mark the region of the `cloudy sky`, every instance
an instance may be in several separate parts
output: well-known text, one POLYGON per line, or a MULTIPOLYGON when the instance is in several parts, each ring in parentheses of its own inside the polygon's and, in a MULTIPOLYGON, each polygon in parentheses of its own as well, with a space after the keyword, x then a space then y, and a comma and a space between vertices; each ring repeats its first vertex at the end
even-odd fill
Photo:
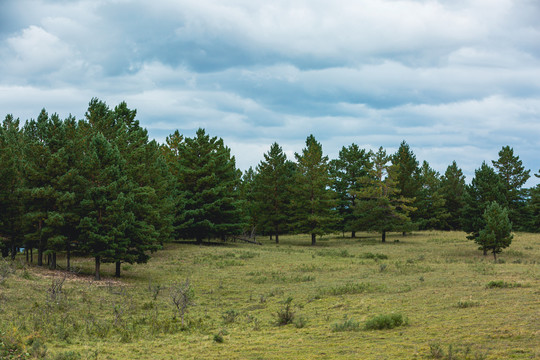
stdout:
POLYGON ((342 146, 354 143, 373 150, 381 146, 393 153, 404 139, 421 161, 426 160, 441 174, 454 159, 470 178, 483 161, 495 160, 502 145, 510 145, 534 174, 540 169, 540 4, 537 0, 227 0, 1 0, 0 5, 0 117, 10 113, 22 120, 36 117, 42 107, 65 118, 70 113, 81 119, 91 98, 98 97, 112 107, 124 100, 138 111, 138 119, 160 143, 176 129, 187 136, 193 136, 197 128, 204 127, 208 133, 222 137, 235 155, 241 169, 256 165, 275 140, 291 156, 303 148, 306 137, 312 132, 332 159, 342 146))

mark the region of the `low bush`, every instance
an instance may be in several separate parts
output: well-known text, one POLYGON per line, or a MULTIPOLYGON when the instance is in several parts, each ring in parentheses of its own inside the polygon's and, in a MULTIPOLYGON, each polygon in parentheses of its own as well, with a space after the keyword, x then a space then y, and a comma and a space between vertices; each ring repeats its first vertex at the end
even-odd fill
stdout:
POLYGON ((486 287, 489 288, 511 288, 522 287, 522 284, 518 283, 510 283, 500 280, 496 280, 498 281, 491 281, 487 283, 486 287))
POLYGON ((401 314, 397 313, 398 314, 384 314, 376 316, 372 318, 365 323, 364 330, 377 330, 392 329, 401 326, 408 325, 408 319, 401 314))
POLYGON ((332 326, 332 331, 335 332, 352 331, 356 331, 360 330, 360 326, 359 322, 355 321, 352 319, 345 318, 343 322, 334 323, 332 326))

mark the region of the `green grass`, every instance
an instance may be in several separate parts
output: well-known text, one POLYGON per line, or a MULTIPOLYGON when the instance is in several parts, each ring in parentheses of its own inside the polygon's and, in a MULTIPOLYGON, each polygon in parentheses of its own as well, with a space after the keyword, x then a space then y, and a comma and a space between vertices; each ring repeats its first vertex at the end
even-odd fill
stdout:
POLYGON ((57 287, 65 273, 27 266, 19 259, 8 267, 2 263, 4 276, 0 285, 0 340, 32 358, 59 359, 348 359, 425 359, 451 356, 456 359, 528 359, 540 357, 540 339, 538 302, 540 288, 540 237, 532 234, 516 234, 511 247, 499 256, 504 262, 493 263, 491 256, 484 258, 473 243, 465 240, 465 234, 457 232, 421 232, 403 237, 399 234, 390 234, 386 244, 374 240, 375 234, 363 234, 359 239, 344 238, 339 235, 317 239, 317 246, 311 248, 309 236, 282 236, 279 245, 262 238, 263 246, 237 243, 212 246, 199 246, 192 244, 167 244, 164 250, 154 254, 148 264, 123 267, 122 279, 114 279, 114 264, 103 264, 103 281, 92 281, 93 259, 76 258, 73 263, 81 269, 78 274, 68 274, 59 293, 57 287), (184 283, 188 278, 194 291, 193 303, 186 308, 184 327, 171 300, 171 285, 184 283), (406 326, 388 327, 381 330, 366 330, 368 323, 383 324, 399 315, 406 326))

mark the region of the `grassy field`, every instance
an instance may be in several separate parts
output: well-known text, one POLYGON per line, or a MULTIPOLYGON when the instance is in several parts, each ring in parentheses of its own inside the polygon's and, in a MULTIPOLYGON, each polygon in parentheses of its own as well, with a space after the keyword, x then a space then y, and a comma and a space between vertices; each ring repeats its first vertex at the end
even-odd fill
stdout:
POLYGON ((23 349, 29 354, 18 358, 79 359, 438 359, 540 359, 540 235, 516 233, 511 247, 502 253, 496 265, 491 257, 484 258, 475 245, 458 232, 420 232, 405 237, 391 233, 384 245, 375 234, 364 234, 355 240, 338 235, 322 237, 313 248, 309 236, 283 236, 279 245, 265 239, 262 246, 240 243, 212 245, 169 244, 145 265, 123 265, 123 278, 113 279, 114 265, 106 264, 102 267, 104 280, 92 281, 93 259, 74 259, 80 274, 67 274, 24 265, 19 258, 14 264, 0 263, 3 279, 0 285, 0 333, 4 349, 11 347, 14 354, 23 349), (171 292, 185 283, 188 278, 195 297, 187 310, 183 327, 171 299, 171 292))

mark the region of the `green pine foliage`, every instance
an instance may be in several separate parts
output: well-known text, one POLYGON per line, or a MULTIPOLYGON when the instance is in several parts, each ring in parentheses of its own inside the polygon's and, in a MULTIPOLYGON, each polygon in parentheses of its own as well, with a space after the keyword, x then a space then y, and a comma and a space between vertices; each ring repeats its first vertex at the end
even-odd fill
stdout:
POLYGON ((287 227, 290 216, 290 204, 292 184, 294 174, 292 165, 287 159, 282 149, 277 143, 273 143, 268 152, 264 154, 264 159, 258 164, 253 186, 253 198, 255 205, 253 210, 256 217, 256 223, 259 228, 264 231, 275 236, 275 242, 279 244, 279 235, 284 233, 289 230, 287 227))
POLYGON ((464 198, 465 204, 462 215, 462 229, 469 234, 468 239, 472 240, 479 244, 486 256, 488 249, 486 244, 482 242, 484 238, 479 238, 480 230, 485 227, 485 220, 483 215, 488 206, 493 202, 497 202, 499 205, 506 206, 507 200, 505 187, 499 175, 489 166, 484 162, 480 168, 475 171, 475 176, 472 180, 470 185, 467 186, 464 198))
POLYGON ((127 177, 124 170, 124 162, 117 147, 109 142, 99 131, 89 142, 84 161, 86 165, 84 173, 86 179, 84 200, 80 203, 83 210, 79 226, 81 233, 81 250, 95 258, 95 279, 100 280, 100 266, 102 261, 116 261, 120 256, 128 251, 129 247, 128 227, 132 226, 134 221, 134 215, 128 210, 134 199, 132 194, 127 193, 128 187, 127 177))
POLYGON ((382 242, 386 242, 386 233, 390 231, 403 231, 410 228, 410 224, 411 220, 409 214, 416 209, 411 204, 413 200, 400 195, 400 191, 397 186, 397 176, 396 165, 389 164, 390 158, 381 146, 378 151, 372 155, 372 160, 373 166, 368 175, 362 179, 365 185, 361 190, 356 192, 358 201, 355 207, 356 217, 357 221, 355 227, 360 230, 381 232, 382 236, 382 242))
POLYGON ((207 135, 203 129, 199 129, 194 138, 186 138, 179 148, 178 163, 178 196, 182 197, 183 205, 178 216, 177 230, 180 237, 188 239, 196 239, 197 243, 201 243, 204 238, 223 238, 240 234, 244 226, 242 214, 242 202, 237 191, 240 185, 241 177, 241 172, 235 168, 235 159, 230 154, 230 149, 224 145, 223 140, 207 135))
POLYGON ((418 196, 415 205, 417 206, 416 217, 418 221, 419 230, 436 229, 441 229, 446 228, 447 220, 450 216, 445 207, 445 200, 442 193, 442 186, 440 174, 436 171, 432 169, 425 160, 420 168, 419 179, 421 186, 418 192, 418 196))
POLYGON ((527 194, 522 188, 530 177, 530 170, 526 170, 518 156, 514 156, 513 148, 504 145, 498 154, 500 158, 496 161, 492 161, 494 167, 501 178, 505 188, 506 200, 508 206, 510 221, 519 229, 526 229, 528 217, 525 198, 527 194))
POLYGON ((297 233, 302 233, 311 234, 311 244, 316 245, 316 236, 326 234, 331 232, 334 226, 336 219, 334 211, 335 205, 335 198, 333 193, 330 188, 331 181, 328 169, 328 157, 323 155, 322 147, 320 143, 316 141, 315 136, 311 135, 306 138, 306 145, 301 154, 295 153, 296 161, 296 169, 292 200, 293 218, 293 231, 297 233))
POLYGON ((457 165, 456 161, 453 161, 451 165, 448 166, 441 180, 441 186, 440 191, 445 203, 444 207, 448 215, 445 226, 443 226, 443 230, 457 230, 461 229, 461 221, 462 213, 465 203, 465 199, 464 199, 466 188, 465 177, 461 169, 457 165))
POLYGON ((12 115, 7 115, 0 127, 0 233, 0 250, 3 257, 11 256, 14 259, 17 247, 21 246, 23 241, 22 232, 22 218, 24 209, 21 197, 21 192, 24 186, 22 173, 23 159, 23 148, 22 133, 19 128, 19 119, 14 119, 12 115))
POLYGON ((372 152, 361 149, 354 143, 347 147, 344 147, 340 150, 338 159, 330 160, 330 172, 333 180, 332 187, 337 196, 337 206, 339 217, 338 230, 343 232, 347 231, 351 231, 351 237, 355 237, 356 228, 354 226, 356 222, 356 215, 354 210, 357 200, 357 193, 366 184, 359 180, 367 176, 372 166, 371 161, 372 152))
MULTIPOLYGON (((397 189, 402 197, 412 200, 411 205, 418 206, 416 202, 418 199, 421 187, 419 163, 409 145, 403 140, 399 148, 396 153, 392 155, 390 159, 394 168, 394 173, 393 180, 397 189)), ((410 214, 411 222, 405 227, 402 228, 404 233, 415 228, 421 220, 413 210, 410 214)))
POLYGON ((513 237, 511 233, 512 229, 512 225, 508 217, 508 210, 502 207, 496 202, 491 202, 486 209, 483 215, 485 226, 479 233, 478 242, 482 247, 487 249, 492 252, 495 261, 496 259, 496 255, 511 244, 513 237))

